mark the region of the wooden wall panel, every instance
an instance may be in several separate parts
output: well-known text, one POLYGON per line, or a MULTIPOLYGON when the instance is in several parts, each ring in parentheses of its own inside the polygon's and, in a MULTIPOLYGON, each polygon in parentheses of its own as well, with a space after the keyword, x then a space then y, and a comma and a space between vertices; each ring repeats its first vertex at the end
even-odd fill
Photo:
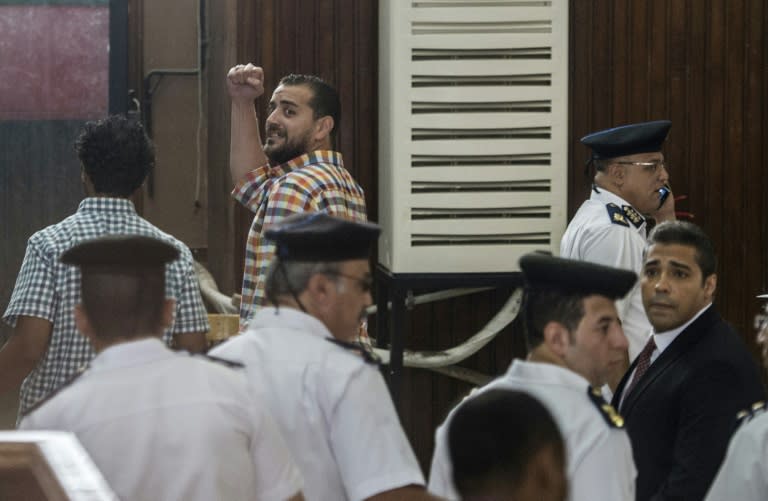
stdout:
POLYGON ((571 134, 569 207, 571 216, 585 198, 588 185, 582 173, 588 151, 577 139, 592 131, 631 122, 667 118, 674 122, 664 151, 671 166, 670 175, 675 194, 690 197, 677 208, 695 213, 695 221, 712 237, 720 257, 717 305, 725 317, 736 326, 754 348, 752 319, 760 304, 753 296, 767 290, 766 236, 765 145, 768 135, 768 75, 766 63, 768 56, 768 9, 762 0, 597 0, 593 1, 571 1, 571 39, 570 130, 571 134))

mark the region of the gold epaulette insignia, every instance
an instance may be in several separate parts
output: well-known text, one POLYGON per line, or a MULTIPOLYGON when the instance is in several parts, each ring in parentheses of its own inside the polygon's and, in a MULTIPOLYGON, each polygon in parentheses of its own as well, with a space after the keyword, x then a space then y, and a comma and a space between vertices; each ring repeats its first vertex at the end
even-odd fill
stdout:
POLYGON ((606 207, 610 219, 613 224, 617 224, 629 227, 629 224, 626 219, 623 211, 617 205, 612 203, 607 203, 606 207))
POLYGON ((642 215, 641 215, 632 207, 628 205, 622 205, 622 211, 628 220, 638 229, 645 221, 642 215))
POLYGON ((766 411, 766 401, 758 401, 750 406, 748 409, 745 409, 738 412, 736 417, 740 424, 746 423, 756 416, 766 411))
POLYGON ((612 405, 605 401, 599 388, 595 388, 590 386, 587 391, 589 398, 595 405, 607 423, 614 428, 624 428, 624 419, 612 405))

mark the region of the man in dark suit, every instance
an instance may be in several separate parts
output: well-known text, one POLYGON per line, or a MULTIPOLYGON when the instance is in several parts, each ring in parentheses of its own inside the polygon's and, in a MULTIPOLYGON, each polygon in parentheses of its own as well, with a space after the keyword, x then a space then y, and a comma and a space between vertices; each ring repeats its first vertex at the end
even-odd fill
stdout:
POLYGON ((624 416, 632 444, 637 470, 637 501, 702 500, 724 456, 737 412, 764 396, 758 369, 746 347, 735 331, 719 316, 712 304, 717 282, 715 254, 711 242, 701 229, 691 223, 674 221, 659 224, 650 235, 641 274, 641 285, 643 304, 653 329, 647 344, 622 379, 614 396, 614 404, 624 416))

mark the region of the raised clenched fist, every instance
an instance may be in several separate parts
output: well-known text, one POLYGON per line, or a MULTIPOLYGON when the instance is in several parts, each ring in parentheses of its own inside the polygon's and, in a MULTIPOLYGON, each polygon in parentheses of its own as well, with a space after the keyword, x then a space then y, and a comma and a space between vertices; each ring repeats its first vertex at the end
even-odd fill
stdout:
POLYGON ((262 68, 249 63, 244 65, 240 64, 232 67, 227 74, 227 86, 230 97, 234 99, 253 100, 261 96, 264 92, 264 73, 262 68))

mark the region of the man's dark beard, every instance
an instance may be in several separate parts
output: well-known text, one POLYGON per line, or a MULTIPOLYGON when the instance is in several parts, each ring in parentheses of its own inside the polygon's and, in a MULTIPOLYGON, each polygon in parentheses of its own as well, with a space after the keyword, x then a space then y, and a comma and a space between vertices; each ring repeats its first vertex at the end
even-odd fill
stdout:
POLYGON ((293 140, 286 140, 281 147, 264 152, 268 157, 272 165, 280 165, 309 152, 311 145, 311 131, 306 131, 304 135, 293 140))
POLYGON ((286 143, 278 149, 270 151, 267 155, 272 165, 279 165, 287 162, 297 157, 307 153, 306 148, 299 147, 298 145, 286 143))

